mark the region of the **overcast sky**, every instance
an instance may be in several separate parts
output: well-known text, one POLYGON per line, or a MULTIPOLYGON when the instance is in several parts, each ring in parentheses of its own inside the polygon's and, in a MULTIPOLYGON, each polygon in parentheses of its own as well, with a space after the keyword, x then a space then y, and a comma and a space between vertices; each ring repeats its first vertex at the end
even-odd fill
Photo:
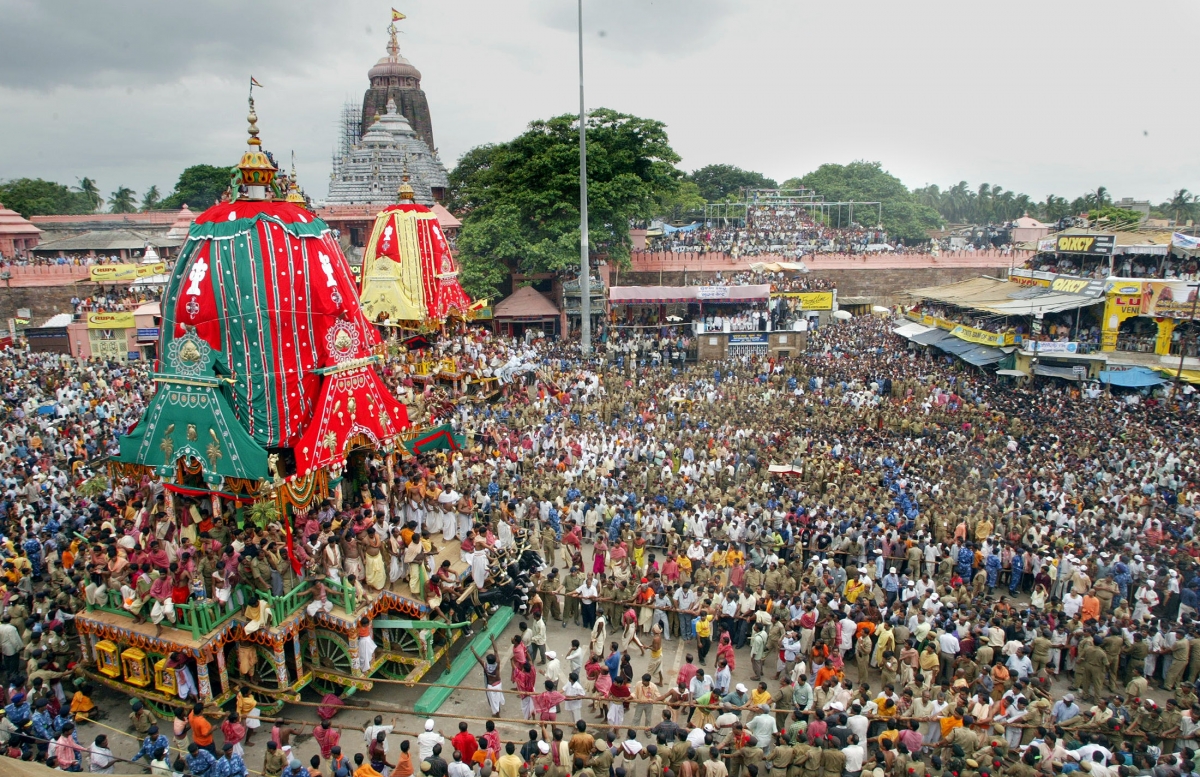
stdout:
MULTIPOLYGON (((1104 184, 1114 196, 1166 200, 1176 188, 1200 189, 1195 53, 1185 34, 1200 22, 1200 6, 1187 2, 1043 2, 969 3, 944 1, 827 3, 772 0, 584 0, 587 103, 664 121, 685 170, 726 162, 783 180, 825 163, 876 159, 910 186, 990 182, 1042 199, 1050 193, 1071 197, 1104 184)), ((234 164, 244 148, 247 79, 252 74, 264 85, 256 96, 264 146, 284 160, 295 150, 302 183, 319 200, 326 192, 338 113, 345 100, 361 101, 368 69, 384 52, 390 2, 286 0, 171 2, 0 0, 0 178, 40 177, 72 184, 81 176, 94 177, 106 195, 119 185, 170 191, 181 169, 194 163, 234 164)), ((449 168, 471 146, 512 138, 531 120, 578 110, 575 3, 570 0, 392 0, 409 18, 401 23, 401 52, 421 71, 442 158, 449 168)))

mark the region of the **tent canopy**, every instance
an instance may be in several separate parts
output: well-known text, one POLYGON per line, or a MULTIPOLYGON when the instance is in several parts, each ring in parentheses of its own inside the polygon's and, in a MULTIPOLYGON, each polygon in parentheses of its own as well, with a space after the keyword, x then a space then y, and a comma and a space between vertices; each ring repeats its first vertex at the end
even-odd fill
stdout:
POLYGON ((948 331, 938 328, 934 328, 910 337, 911 341, 923 345, 934 345, 945 339, 954 338, 948 331))
POLYGON ((1096 304, 1101 301, 1102 284, 1096 284, 1093 294, 1077 294, 1051 291, 1048 287, 1026 286, 1012 282, 985 277, 980 277, 949 284, 915 289, 908 292, 913 297, 1005 316, 1026 316, 1038 313, 1056 313, 1096 304))
POLYGON ((453 433, 452 427, 448 424, 443 424, 432 428, 405 442, 405 446, 410 452, 415 454, 441 450, 455 451, 463 447, 465 440, 464 435, 453 433))
POLYGON ((914 322, 909 322, 894 329, 893 332, 897 335, 911 339, 917 335, 923 334, 933 330, 933 328, 914 322))
POLYGON ((1070 367, 1064 367, 1041 364, 1036 364, 1033 369, 1034 374, 1043 376, 1060 378, 1068 380, 1080 380, 1086 377, 1086 370, 1076 370, 1070 367))
POLYGON ((1151 387, 1162 384, 1166 380, 1157 372, 1145 367, 1138 366, 1127 370, 1104 370, 1099 373, 1099 378, 1102 383, 1120 387, 1135 388, 1151 387))
POLYGON ((958 354, 963 360, 976 366, 983 367, 998 363, 1004 359, 1006 354, 998 348, 982 345, 976 345, 973 349, 958 354))

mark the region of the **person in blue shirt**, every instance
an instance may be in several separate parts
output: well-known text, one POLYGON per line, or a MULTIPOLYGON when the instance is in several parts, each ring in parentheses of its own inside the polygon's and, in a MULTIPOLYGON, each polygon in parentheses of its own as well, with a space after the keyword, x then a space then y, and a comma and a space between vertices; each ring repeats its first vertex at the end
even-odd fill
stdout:
POLYGON ((998 577, 1002 564, 1002 560, 998 553, 993 549, 985 561, 986 573, 986 582, 989 590, 993 589, 997 586, 998 577))
POLYGON ((247 777, 247 770, 242 757, 234 754, 234 744, 226 742, 223 746, 223 756, 217 760, 213 768, 213 777, 247 777))
POLYGON ((188 770, 193 777, 216 777, 215 768, 217 759, 206 749, 202 749, 194 743, 188 745, 188 753, 185 758, 188 770))
POLYGON ((958 575, 965 580, 969 579, 974 561, 974 552, 968 543, 963 546, 959 551, 955 570, 958 575))
POLYGON ((1011 566, 1011 577, 1009 585, 1010 594, 1016 595, 1024 574, 1024 555, 1018 552, 1013 555, 1011 566))
POLYGON ((610 675, 611 679, 615 682, 619 673, 621 661, 621 656, 617 641, 611 644, 611 653, 605 660, 605 665, 610 675))
POLYGON ((307 768, 305 768, 299 760, 293 758, 282 774, 282 777, 311 777, 307 768))
POLYGON ((35 738, 38 751, 44 756, 48 749, 49 741, 55 737, 53 727, 53 717, 48 710, 48 699, 42 698, 37 700, 34 711, 31 718, 30 735, 35 738))
POLYGON ((147 734, 138 752, 131 760, 138 761, 144 757, 148 762, 153 759, 155 751, 162 749, 165 752, 169 751, 170 744, 166 735, 159 733, 159 729, 157 725, 151 725, 148 729, 147 734))
POLYGON ((29 704, 26 700, 25 694, 21 693, 16 693, 9 704, 5 706, 5 714, 7 718, 18 731, 31 721, 31 709, 29 704))

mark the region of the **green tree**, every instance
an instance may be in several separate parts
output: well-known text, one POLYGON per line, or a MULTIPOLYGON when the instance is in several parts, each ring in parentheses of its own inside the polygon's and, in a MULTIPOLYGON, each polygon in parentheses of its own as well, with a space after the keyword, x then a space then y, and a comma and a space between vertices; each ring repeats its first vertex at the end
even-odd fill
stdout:
POLYGON ((708 202, 716 202, 739 196, 741 190, 756 188, 777 188, 777 182, 757 172, 744 170, 735 166, 723 164, 712 164, 694 171, 686 178, 697 185, 701 197, 708 202))
POLYGON ((511 269, 521 264, 523 246, 520 210, 512 203, 499 203, 484 219, 467 216, 457 242, 460 271, 459 280, 464 288, 474 299, 495 298, 501 295, 511 269), (471 229, 466 228, 468 223, 472 224, 471 229))
POLYGON ((150 211, 158 208, 162 199, 161 195, 156 185, 152 185, 143 195, 141 206, 141 211, 150 211))
POLYGON ((112 213, 132 213, 136 211, 135 191, 127 187, 122 186, 110 194, 108 202, 112 213))
POLYGON ((75 191, 65 185, 41 179, 22 178, 0 182, 0 203, 26 217, 37 215, 75 215, 91 213, 94 209, 90 197, 83 192, 75 191))
POLYGON ((92 211, 98 210, 104 205, 104 200, 95 181, 89 177, 84 177, 78 180, 78 185, 76 191, 85 195, 90 202, 92 211))
MULTIPOLYGON (((463 225, 458 244, 464 274, 476 292, 500 276, 499 264, 507 271, 550 272, 577 266, 580 257, 578 123, 571 114, 533 122, 525 133, 510 141, 469 151, 451 177, 452 200, 460 209, 463 225)), ((679 158, 670 147, 663 123, 597 108, 588 115, 589 244, 593 252, 607 255, 610 261, 627 262, 630 248, 629 221, 651 217, 666 194, 678 190, 683 174, 674 167, 679 158)))
POLYGON ((193 210, 203 210, 215 204, 229 187, 233 174, 231 168, 201 164, 186 168, 181 174, 172 193, 163 200, 160 206, 164 209, 177 209, 186 204, 193 210))
POLYGON ((1042 203, 1040 207, 1042 217, 1049 221, 1057 221, 1072 214, 1071 204, 1063 197, 1051 194, 1047 196, 1045 202, 1042 203))
POLYGON ((654 215, 669 222, 684 221, 691 217, 703 218, 706 200, 700 193, 698 185, 693 180, 684 180, 674 189, 665 191, 660 195, 654 215))
POLYGON ((1200 198, 1192 194, 1186 189, 1181 189, 1174 192, 1171 200, 1165 204, 1162 210, 1169 212, 1178 226, 1184 224, 1189 220, 1194 220, 1198 205, 1200 205, 1200 198))
MULTIPOLYGON (((782 188, 794 188, 798 184, 813 189, 828 201, 882 202, 882 227, 892 236, 908 242, 920 242, 928 239, 928 230, 938 228, 943 221, 938 212, 918 200, 899 179, 884 170, 879 162, 856 161, 847 165, 826 164, 799 179, 792 179, 784 183, 782 188)), ((875 210, 863 207, 864 226, 875 226, 875 210)))
POLYGON ((1088 219, 1092 224, 1111 228, 1128 228, 1137 226, 1142 218, 1142 214, 1137 211, 1120 208, 1110 205, 1102 207, 1093 207, 1088 214, 1088 219))

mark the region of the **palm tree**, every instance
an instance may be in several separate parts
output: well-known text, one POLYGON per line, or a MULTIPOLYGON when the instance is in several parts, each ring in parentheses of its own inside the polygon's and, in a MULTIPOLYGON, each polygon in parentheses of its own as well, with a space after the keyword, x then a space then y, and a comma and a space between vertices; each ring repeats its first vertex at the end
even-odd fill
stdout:
POLYGON ((1101 208, 1111 204, 1112 200, 1111 196, 1105 186, 1099 186, 1096 190, 1093 197, 1096 207, 1101 208))
POLYGON ((156 185, 152 185, 144 194, 141 206, 141 211, 147 211, 156 209, 160 204, 162 197, 156 185))
POLYGON ((946 190, 945 197, 948 214, 945 215, 951 220, 957 222, 965 221, 970 202, 971 193, 969 185, 966 181, 961 181, 946 190))
POLYGON ((1067 200, 1063 197, 1051 194, 1047 196, 1045 201, 1042 206, 1042 211, 1045 218, 1049 221, 1057 221, 1071 213, 1071 207, 1067 200))
POLYGON ((1177 225, 1184 223, 1187 219, 1194 219, 1197 205, 1200 201, 1200 197, 1192 194, 1185 188, 1174 192, 1173 196, 1168 206, 1173 215, 1177 225))
POLYGON ((1019 218, 1030 213, 1035 210, 1036 205, 1027 194, 1023 193, 1015 196, 1013 203, 1015 216, 1014 214, 1013 218, 1019 218))
POLYGON ((136 211, 135 191, 127 187, 122 186, 110 194, 109 202, 110 212, 115 213, 132 213, 136 211))
POLYGON ((99 210, 104 205, 104 200, 98 189, 96 182, 89 177, 84 177, 78 180, 78 184, 76 190, 86 196, 91 204, 93 211, 99 210))
POLYGON ((917 195, 919 203, 940 210, 943 204, 940 189, 936 184, 931 184, 922 188, 916 189, 913 193, 917 195))

